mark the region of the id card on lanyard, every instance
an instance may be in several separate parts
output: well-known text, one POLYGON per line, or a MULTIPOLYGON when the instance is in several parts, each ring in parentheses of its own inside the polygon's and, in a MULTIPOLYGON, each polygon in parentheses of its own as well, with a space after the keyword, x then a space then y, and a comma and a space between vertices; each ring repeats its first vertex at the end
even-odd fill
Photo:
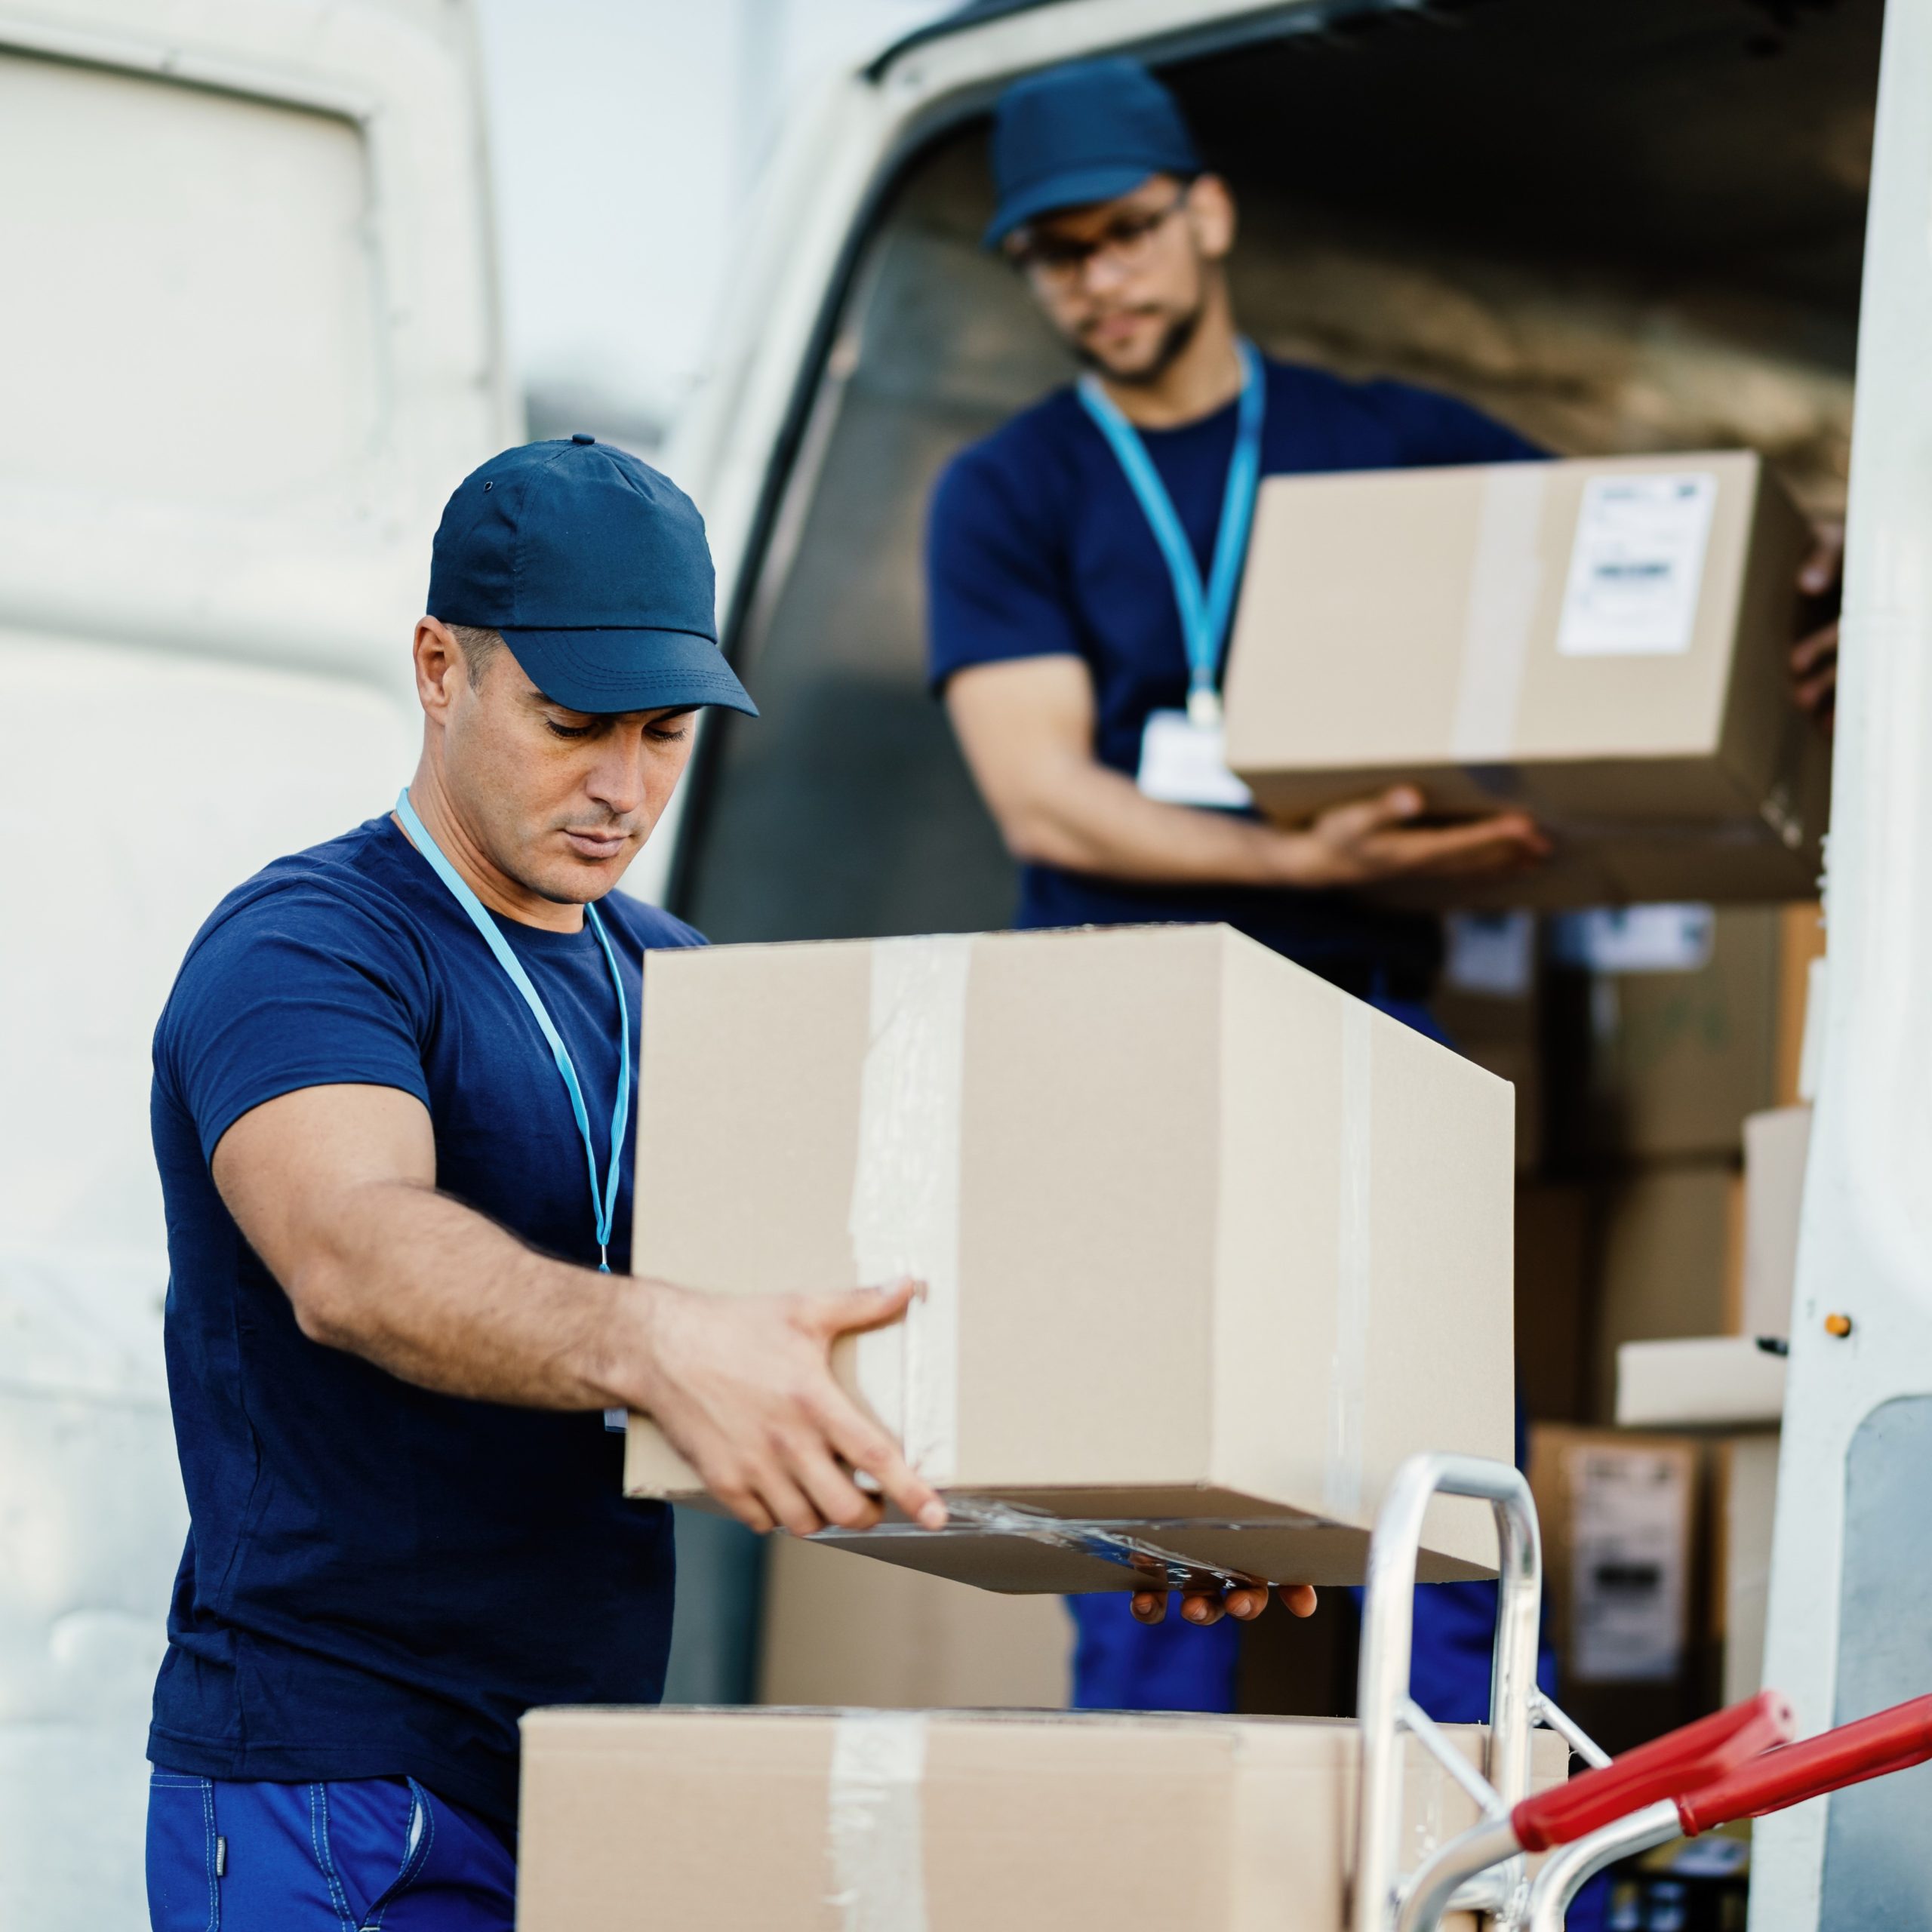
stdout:
MULTIPOLYGON (((414 811, 406 786, 398 796, 395 814, 413 843, 469 918, 528 1007, 548 1046, 568 1094, 588 1167, 594 1231, 600 1254, 599 1272, 609 1273, 608 1253, 632 1086, 631 1051, 627 1001, 615 952, 595 906, 586 905, 586 918, 601 947, 615 992, 618 1021, 618 1076, 607 1168, 601 1185, 587 1109, 574 1061, 538 991, 488 911, 447 858, 414 811)), ((603 1412, 606 1429, 620 1430, 626 1426, 625 1411, 615 1408, 603 1412)))
POLYGON ((1152 712, 1144 728, 1137 783, 1144 794, 1164 801, 1224 808, 1241 808, 1253 802, 1248 789, 1227 769, 1219 685, 1222 651, 1240 580, 1258 486, 1266 395, 1264 374, 1257 352, 1244 338, 1236 345, 1243 371, 1236 430, 1208 579, 1205 583, 1172 500, 1138 432, 1092 374, 1078 385, 1078 398, 1113 451, 1152 531, 1172 580, 1189 673, 1186 710, 1152 712))

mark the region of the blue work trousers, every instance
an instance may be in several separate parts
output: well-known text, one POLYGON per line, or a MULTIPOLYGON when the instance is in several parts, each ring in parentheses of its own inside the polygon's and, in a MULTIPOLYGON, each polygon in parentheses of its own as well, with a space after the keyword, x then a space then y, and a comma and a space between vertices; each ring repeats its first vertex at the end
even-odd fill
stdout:
POLYGON ((146 1872, 152 1932, 512 1932, 515 1909, 515 1860, 503 1838, 475 1814, 404 1778, 291 1783, 213 1780, 156 1769, 151 1779, 146 1844, 146 1872))

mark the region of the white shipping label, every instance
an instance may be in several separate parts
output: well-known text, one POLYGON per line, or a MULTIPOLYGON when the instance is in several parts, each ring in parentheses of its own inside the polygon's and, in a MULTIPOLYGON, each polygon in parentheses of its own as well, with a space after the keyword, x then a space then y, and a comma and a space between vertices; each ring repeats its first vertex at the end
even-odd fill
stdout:
POLYGON ((1146 797, 1165 802, 1228 809, 1244 809, 1253 804, 1251 791, 1227 768, 1223 726, 1196 724, 1183 710, 1160 710, 1150 714, 1144 728, 1137 786, 1146 797))
POLYGON ((1558 650, 1566 656, 1676 654, 1688 651, 1691 641, 1718 481, 1712 473, 1696 472, 1669 475, 1614 475, 1593 478, 1586 486, 1573 544, 1558 637, 1558 650))
POLYGON ((1659 1682, 1675 1678, 1683 1662, 1687 1598, 1686 1555, 1690 1495, 1688 1472, 1681 1457, 1639 1449, 1581 1447, 1569 1451, 1567 1473, 1573 1510, 1571 1669, 1578 1680, 1589 1682, 1659 1682))

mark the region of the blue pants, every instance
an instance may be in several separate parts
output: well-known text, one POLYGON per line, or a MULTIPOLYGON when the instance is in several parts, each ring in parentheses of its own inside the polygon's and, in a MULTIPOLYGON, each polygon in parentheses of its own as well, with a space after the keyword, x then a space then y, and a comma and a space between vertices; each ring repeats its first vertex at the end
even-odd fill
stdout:
POLYGON ((146 1844, 146 1872, 152 1932, 512 1932, 515 1907, 515 1857, 502 1838, 475 1814, 403 1778, 297 1784, 216 1780, 156 1769, 151 1779, 146 1844))
MULTIPOLYGON (((1102 1592, 1066 1599, 1076 1627, 1072 1703, 1075 1708, 1229 1712, 1234 1709, 1241 1626, 1230 1618, 1204 1629, 1183 1622, 1174 1601, 1161 1624, 1143 1626, 1132 1618, 1127 1592, 1102 1592)), ((1496 1585, 1489 1582, 1420 1586, 1415 1599, 1411 1689, 1418 1704, 1439 1722, 1481 1722, 1487 1718, 1491 1648, 1496 1618, 1496 1585)), ((1538 1674, 1546 1688, 1554 1685, 1553 1659, 1546 1654, 1538 1674)))

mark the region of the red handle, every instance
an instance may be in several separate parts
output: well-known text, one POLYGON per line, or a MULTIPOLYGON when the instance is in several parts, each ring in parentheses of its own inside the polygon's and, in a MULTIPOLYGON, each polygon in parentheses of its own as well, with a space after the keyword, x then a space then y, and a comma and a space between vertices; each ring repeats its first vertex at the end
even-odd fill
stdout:
POLYGON ((1789 1705, 1780 1694, 1767 1690, 1750 1700, 1693 1723, 1627 1752, 1607 1764, 1519 1803, 1511 1813, 1512 1829, 1524 1850, 1535 1852, 1571 1841, 1650 1804, 1709 1785, 1791 1734, 1792 1718, 1789 1705))
POLYGON ((1685 1835, 1691 1837, 1718 1824, 1769 1813, 1860 1781, 1903 1770, 1932 1758, 1932 1696, 1927 1694, 1806 1740, 1769 1751, 1741 1767, 1676 1799, 1685 1835))

